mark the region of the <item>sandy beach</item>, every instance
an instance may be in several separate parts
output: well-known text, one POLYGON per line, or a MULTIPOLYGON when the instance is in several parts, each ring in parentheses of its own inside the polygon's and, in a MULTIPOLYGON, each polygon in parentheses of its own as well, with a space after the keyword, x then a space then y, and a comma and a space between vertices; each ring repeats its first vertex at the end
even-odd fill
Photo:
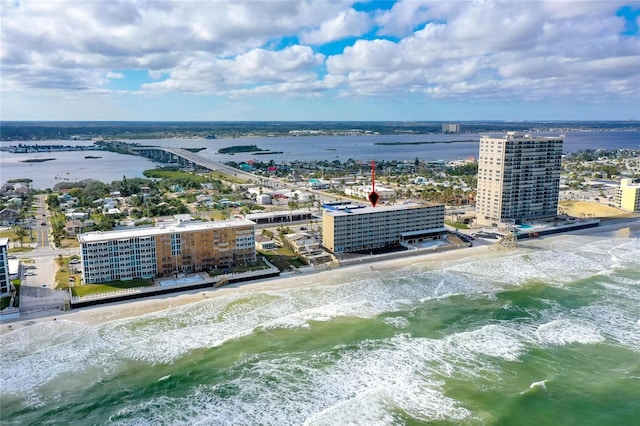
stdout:
MULTIPOLYGON (((511 252, 495 250, 486 245, 478 245, 473 247, 448 251, 428 253, 389 260, 383 260, 342 267, 336 269, 300 274, 283 275, 279 277, 235 284, 211 290, 196 290, 178 294, 152 297, 147 299, 103 305, 66 312, 54 312, 24 317, 17 321, 5 323, 0 329, 0 335, 22 328, 33 326, 43 322, 63 320, 81 325, 96 324, 126 318, 140 316, 201 301, 205 298, 214 298, 236 294, 310 287, 327 282, 337 276, 398 270, 418 264, 435 269, 447 264, 490 256, 500 256, 511 252)), ((547 236, 535 239, 529 239, 519 242, 516 250, 549 249, 554 242, 580 235, 624 238, 629 232, 640 230, 640 218, 629 221, 617 221, 610 223, 604 222, 598 227, 547 236)))

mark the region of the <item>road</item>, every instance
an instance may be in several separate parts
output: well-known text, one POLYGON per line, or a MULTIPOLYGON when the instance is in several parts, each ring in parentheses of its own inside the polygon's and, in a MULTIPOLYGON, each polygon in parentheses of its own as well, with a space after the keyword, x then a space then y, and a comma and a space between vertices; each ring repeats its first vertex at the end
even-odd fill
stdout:
POLYGON ((21 281, 20 308, 21 315, 41 312, 49 312, 53 309, 60 309, 64 301, 69 299, 69 292, 53 290, 55 286, 55 275, 56 271, 55 260, 60 255, 66 255, 77 254, 77 250, 59 249, 54 249, 50 243, 49 234, 49 219, 45 201, 46 195, 37 195, 36 221, 34 227, 37 238, 34 250, 24 253, 16 253, 17 259, 32 260, 34 263, 28 263, 29 269, 23 269, 23 275, 21 281))

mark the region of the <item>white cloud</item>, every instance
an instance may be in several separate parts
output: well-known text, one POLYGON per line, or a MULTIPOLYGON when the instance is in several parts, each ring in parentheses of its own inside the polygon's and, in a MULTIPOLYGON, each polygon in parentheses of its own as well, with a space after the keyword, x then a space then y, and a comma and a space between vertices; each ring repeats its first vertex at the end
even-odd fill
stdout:
POLYGON ((318 29, 302 34, 300 39, 304 43, 308 43, 314 45, 322 44, 342 39, 349 36, 359 36, 368 32, 371 26, 371 18, 365 13, 350 9, 341 12, 333 18, 323 22, 318 29))
POLYGON ((430 10, 433 6, 434 1, 418 0, 401 0, 394 4, 390 10, 380 13, 375 19, 380 28, 379 35, 387 35, 403 37, 412 33, 417 25, 422 24, 429 19, 431 15, 430 10))
POLYGON ((431 23, 396 42, 384 40, 359 41, 339 55, 328 58, 327 67, 332 81, 340 81, 340 75, 346 78, 338 87, 344 95, 368 96, 407 93, 424 93, 431 97, 463 98, 468 96, 525 99, 533 97, 604 97, 629 96, 640 75, 640 45, 637 38, 620 36, 625 24, 614 12, 622 3, 599 2, 592 8, 581 3, 561 2, 541 3, 476 1, 472 2, 413 2, 395 4, 393 9, 378 18, 381 23, 395 22, 396 29, 392 31, 390 26, 384 26, 382 31, 399 34, 417 21, 406 11, 417 10, 431 23))
MULTIPOLYGON (((175 91, 201 93, 218 93, 222 92, 239 93, 241 86, 271 84, 281 84, 285 82, 311 84, 316 80, 315 75, 311 70, 323 62, 324 56, 320 54, 314 54, 311 48, 304 46, 294 45, 279 51, 269 51, 262 49, 253 49, 232 59, 222 59, 203 54, 191 59, 185 60, 171 69, 168 78, 164 81, 142 85, 145 91, 175 91)), ((284 87, 298 87, 293 85, 284 87)))
POLYGON ((334 96, 385 97, 399 99, 410 93, 428 98, 467 99, 532 99, 551 98, 608 99, 640 97, 639 37, 622 36, 626 22, 615 13, 624 3, 617 1, 453 1, 401 0, 387 11, 356 12, 349 2, 319 0, 299 1, 90 1, 0 1, 0 47, 1 91, 29 92, 47 90, 104 94, 111 79, 126 83, 128 74, 112 70, 143 70, 158 81, 142 85, 141 93, 149 94, 174 92, 226 96, 334 96), (339 54, 327 57, 317 52, 324 44, 369 33, 375 27, 379 40, 360 39, 339 54), (300 44, 284 46, 297 38, 300 44))

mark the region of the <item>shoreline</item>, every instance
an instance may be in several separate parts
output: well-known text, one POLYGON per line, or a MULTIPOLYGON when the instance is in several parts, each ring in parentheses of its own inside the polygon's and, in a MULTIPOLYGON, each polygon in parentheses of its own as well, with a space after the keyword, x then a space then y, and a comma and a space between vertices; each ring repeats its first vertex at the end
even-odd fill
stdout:
MULTIPOLYGON (((415 265, 425 265, 440 268, 445 264, 513 253, 518 250, 539 249, 550 249, 554 242, 574 236, 598 236, 602 234, 611 234, 627 228, 632 232, 640 230, 640 219, 617 222, 609 224, 605 223, 596 228, 590 228, 545 236, 535 239, 528 239, 512 251, 500 251, 490 249, 491 245, 482 245, 440 252, 432 252, 400 258, 381 260, 370 259, 354 264, 331 269, 287 275, 234 284, 222 287, 203 290, 194 290, 131 301, 117 302, 74 310, 66 312, 60 311, 41 312, 4 322, 0 328, 0 335, 25 328, 46 321, 68 321, 80 325, 97 324, 144 315, 202 301, 206 299, 223 297, 235 294, 307 288, 319 285, 337 276, 355 275, 361 273, 374 273, 378 271, 388 273, 415 265)), ((605 236, 609 238, 624 238, 624 236, 605 236)))

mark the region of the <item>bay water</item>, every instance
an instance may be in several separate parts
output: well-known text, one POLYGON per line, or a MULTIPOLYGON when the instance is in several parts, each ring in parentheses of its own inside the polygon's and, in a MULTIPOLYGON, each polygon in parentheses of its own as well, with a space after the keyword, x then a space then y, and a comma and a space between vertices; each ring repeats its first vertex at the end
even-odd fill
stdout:
MULTIPOLYGON (((305 161, 325 160, 330 162, 337 160, 343 162, 349 159, 364 161, 413 161, 417 158, 422 161, 448 161, 478 157, 480 134, 469 134, 447 135, 441 134, 413 135, 402 134, 398 135, 329 136, 239 138, 235 139, 155 139, 130 141, 138 144, 171 148, 206 148, 197 154, 209 160, 224 162, 231 161, 240 162, 253 159, 267 162, 272 160, 276 163, 298 160, 305 161), (255 145, 259 148, 271 152, 264 155, 256 155, 252 152, 229 154, 219 154, 218 149, 240 145, 255 145), (415 144, 428 141, 428 144, 415 144)), ((156 164, 147 158, 101 151, 72 151, 25 154, 13 154, 0 151, 0 182, 27 177, 33 179, 33 187, 39 189, 53 188, 56 183, 63 181, 77 181, 90 178, 109 183, 123 178, 142 177, 143 170, 155 168, 156 164), (37 163, 25 163, 24 159, 55 158, 55 160, 37 163), (100 159, 85 159, 87 155, 100 156, 100 159)), ((640 131, 601 131, 597 132, 567 132, 563 150, 569 153, 587 149, 640 149, 640 131)), ((92 141, 10 141, 1 145, 73 145, 84 146, 93 145, 92 141)))
POLYGON ((637 425, 640 421, 640 234, 638 222, 615 232, 592 231, 554 237, 548 244, 523 243, 516 251, 475 251, 473 256, 438 261, 423 257, 408 266, 385 269, 335 269, 335 273, 301 276, 309 285, 291 288, 229 293, 161 311, 88 325, 60 318, 2 333, 0 351, 2 361, 0 419, 2 425, 220 425, 395 425, 444 424, 523 425, 637 425))

